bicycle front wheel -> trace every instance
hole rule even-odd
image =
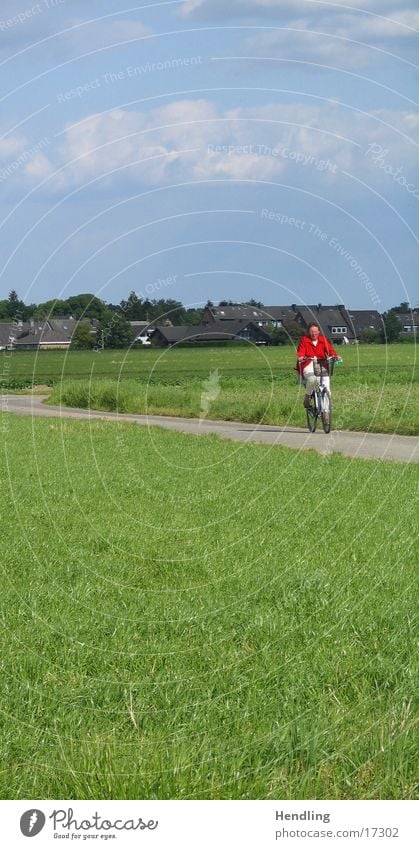
[[[310,433],[314,433],[316,429],[318,416],[318,412],[316,404],[316,399],[314,395],[312,395],[310,401],[311,399],[311,405],[306,410],[307,419],[307,423],[308,429]]]
[[[332,425],[332,404],[330,392],[326,388],[322,394],[322,423],[323,429],[326,434],[330,433]]]

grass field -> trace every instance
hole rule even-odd
[[[112,359],[101,359],[101,355],[90,355],[91,376],[87,379],[64,379],[62,383],[56,382],[51,402],[76,407],[87,407],[112,411],[200,417],[203,411],[208,418],[271,424],[303,425],[305,418],[301,403],[304,390],[297,385],[293,369],[295,357],[291,349],[229,348],[224,349],[151,351],[129,353],[117,352]],[[383,346],[344,349],[344,366],[336,370],[334,384],[335,428],[414,435],[419,433],[419,390],[414,371],[415,348],[411,345],[401,345],[387,348]],[[69,361],[65,373],[76,367],[77,361]],[[106,370],[112,366],[114,372],[106,378]]]
[[[223,347],[155,349],[106,350],[100,353],[79,351],[61,352],[56,351],[0,353],[0,381],[23,378],[38,383],[52,382],[57,383],[63,380],[100,379],[136,380],[160,383],[197,378],[206,379],[211,369],[218,369],[226,377],[251,378],[269,382],[279,373],[290,376],[295,363],[295,350],[290,346],[267,347],[242,344]],[[375,376],[381,384],[397,376],[404,382],[411,382],[415,375],[416,345],[406,343],[395,345],[370,345],[346,346],[339,349],[344,359],[343,371],[356,380]]]
[[[294,370],[295,354],[291,347],[228,346],[224,348],[152,350],[89,352],[43,352],[39,354],[21,352],[4,356],[0,362],[3,366],[3,385],[18,385],[20,381],[37,384],[51,384],[55,388],[50,402],[74,406],[138,413],[163,414],[198,417],[202,415],[202,398],[209,379],[214,390],[205,409],[207,418],[278,424],[304,425],[304,412],[302,408],[302,388],[297,386]],[[336,372],[334,383],[335,425],[338,429],[365,430],[412,435],[419,434],[419,389],[415,374],[416,348],[411,344],[388,346],[352,346],[342,349],[344,364]]]
[[[415,467],[394,463],[359,461],[254,445],[225,443],[214,436],[196,437],[118,423],[34,420],[2,414],[2,471],[3,567],[0,797],[5,798],[287,798],[414,798],[414,652],[415,570],[413,547]]]

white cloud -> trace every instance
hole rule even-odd
[[[419,28],[419,10],[408,0],[364,0],[361,9],[351,11],[354,0],[332,0],[328,3],[320,0],[240,0],[232,0],[226,5],[223,0],[192,0],[181,7],[180,14],[187,19],[223,16],[250,21],[266,19],[271,28],[256,34],[245,42],[242,52],[251,56],[249,51],[253,50],[253,55],[307,61],[334,67],[347,68],[363,68],[372,61],[383,57],[382,49],[397,53],[397,40],[405,51],[406,41],[415,37]]]
[[[7,131],[4,131],[4,136],[0,138],[0,165],[5,166],[12,157],[24,150],[27,145],[27,138],[22,134],[17,132],[6,134]]]
[[[224,17],[277,16],[282,13],[295,15],[299,13],[314,15],[334,11],[339,12],[341,8],[350,7],[359,8],[360,11],[370,11],[382,14],[385,9],[398,7],[397,0],[363,0],[358,5],[356,0],[333,0],[322,2],[322,0],[230,0],[227,4],[222,0],[188,0],[179,8],[179,13],[183,18],[204,17],[213,17],[220,15]],[[399,4],[404,8],[410,5],[408,0]]]
[[[52,164],[48,159],[45,154],[39,152],[30,160],[25,169],[26,173],[25,175],[38,183],[40,182],[53,173],[53,168]],[[64,186],[64,181],[60,180],[61,186]],[[58,175],[55,180],[59,180]]]
[[[416,30],[419,26],[419,11],[405,9],[399,12],[391,10],[388,17],[364,16],[357,14],[342,14],[338,18],[326,17],[322,20],[322,28],[326,27],[337,35],[360,40],[391,40],[407,38],[413,38],[417,36]]]
[[[150,34],[152,30],[139,20],[98,14],[94,16],[93,9],[80,9],[84,16],[68,18],[68,5],[53,7],[49,11],[40,4],[34,6],[35,13],[12,26],[7,25],[7,21],[12,21],[16,11],[12,12],[10,6],[7,12],[2,8],[0,12],[0,24],[1,32],[0,49],[3,53],[11,55],[29,47],[54,54],[63,55],[83,55],[95,50],[121,44],[141,38]],[[39,5],[40,12],[35,12]]]
[[[403,163],[406,172],[415,165],[411,147],[398,136],[395,129],[410,135],[415,132],[418,119],[415,113],[377,111],[369,116],[342,108],[335,102],[312,106],[302,103],[283,105],[274,104],[253,108],[238,108],[222,111],[209,101],[182,100],[146,113],[119,109],[105,114],[94,114],[80,124],[67,127],[63,144],[53,155],[49,150],[43,151],[26,166],[25,175],[31,181],[52,173],[52,169],[64,166],[58,178],[53,177],[50,183],[56,191],[70,190],[97,178],[115,186],[139,184],[157,186],[180,181],[220,178],[267,180],[279,178],[285,173],[292,178],[310,181],[320,179],[337,180],[342,169],[363,173],[372,169],[365,155],[368,145],[372,143],[384,146],[392,162]],[[325,161],[330,163],[327,173],[319,164]],[[377,179],[378,169],[373,169],[372,179]]]
[[[45,137],[34,142],[29,140],[26,136],[18,132],[14,132],[6,131],[0,141],[0,182],[3,183],[11,178],[9,185],[14,188],[16,179],[19,183],[33,177],[38,180],[52,172],[53,168],[52,164],[44,155],[44,171],[37,170],[34,162],[39,156],[42,160],[42,151],[49,146],[50,140]]]
[[[314,31],[308,31],[300,27],[300,22],[293,22],[298,25],[290,29],[285,29],[272,32],[265,32],[245,41],[242,47],[243,56],[253,56],[314,63],[333,68],[336,67],[346,69],[356,68],[361,69],[366,67],[370,60],[370,51],[366,47],[336,38],[328,34],[322,35]]]
[[[399,24],[390,19],[352,14],[342,14],[338,16],[325,16],[315,21],[309,18],[291,19],[282,28],[258,33],[254,37],[246,39],[242,47],[242,55],[294,60],[347,69],[363,69],[372,61],[377,60],[383,55],[378,48],[390,45],[390,49],[397,55],[397,46],[391,43],[400,39],[404,42],[416,35],[413,25],[419,26],[419,12],[398,12],[397,19]]]

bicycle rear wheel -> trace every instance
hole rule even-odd
[[[324,389],[322,395],[322,423],[323,429],[326,434],[330,433],[332,425],[332,404],[330,392],[326,389]]]

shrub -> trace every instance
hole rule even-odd
[[[370,344],[380,342],[381,338],[379,332],[373,328],[364,328],[361,333],[359,341],[363,343]]]

